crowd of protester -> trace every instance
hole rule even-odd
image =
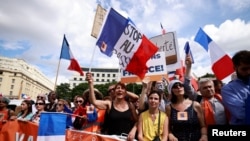
[[[108,96],[104,97],[100,91],[94,88],[93,75],[89,71],[86,75],[86,79],[90,87],[80,95],[75,96],[73,102],[75,106],[71,107],[71,102],[63,99],[59,99],[57,94],[53,91],[49,93],[48,98],[49,103],[45,102],[46,98],[45,95],[38,95],[36,101],[27,100],[23,100],[20,106],[17,106],[15,111],[7,109],[10,99],[3,96],[0,97],[0,132],[3,124],[10,120],[21,120],[30,121],[39,124],[40,116],[41,112],[57,112],[69,114],[67,120],[73,124],[68,124],[66,128],[94,132],[109,135],[125,135],[127,140],[152,141],[184,141],[188,140],[193,141],[208,141],[207,130],[209,125],[250,125],[250,51],[244,50],[238,52],[231,58],[234,65],[235,72],[232,80],[226,84],[223,84],[222,81],[209,78],[203,78],[198,81],[198,90],[194,89],[191,83],[191,75],[192,64],[191,57],[187,56],[185,61],[186,69],[184,82],[178,79],[171,80],[167,85],[161,81],[155,81],[151,82],[146,79],[142,81],[142,93],[138,95],[132,92],[126,91],[126,84],[119,82],[108,87]]]

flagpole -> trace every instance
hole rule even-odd
[[[95,46],[93,51],[90,63],[89,72],[91,72],[92,65],[94,57],[94,53],[95,53],[96,46]]]
[[[60,64],[61,59],[59,59],[59,61],[57,69],[56,77],[54,87],[54,92],[56,89],[56,87],[58,76]]]

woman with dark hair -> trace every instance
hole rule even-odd
[[[165,113],[160,110],[159,109],[160,102],[161,98],[161,93],[158,91],[151,91],[148,95],[148,110],[145,111],[141,113],[139,118],[138,125],[138,137],[139,141],[151,141],[159,137],[159,139],[163,141],[167,141],[168,139],[168,118]]]
[[[207,129],[205,123],[201,105],[196,101],[193,101],[188,98],[189,97],[185,92],[183,83],[179,80],[173,80],[169,83],[168,87],[168,91],[170,95],[171,93],[171,104],[167,106],[166,111],[167,114],[169,118],[169,141],[178,141],[176,140],[183,141],[207,141]]]
[[[22,120],[28,121],[31,120],[32,116],[33,116],[32,109],[32,101],[30,100],[23,100],[21,104],[21,110],[17,115],[17,119]]]
[[[125,84],[120,82],[115,85],[114,90],[115,95],[114,99],[111,100],[113,101],[105,100],[97,100],[94,93],[94,82],[92,76],[93,75],[89,72],[86,76],[86,80],[87,80],[89,84],[90,96],[90,101],[96,108],[100,109],[107,110],[108,114],[106,118],[108,118],[108,123],[106,128],[107,130],[107,134],[110,135],[117,135],[119,136],[123,134],[127,134],[127,140],[132,140],[136,137],[137,125],[138,116],[135,109],[134,105],[131,102],[127,101],[125,97],[126,97],[127,93]]]
[[[38,99],[35,104],[35,105],[37,112],[32,116],[31,121],[35,123],[39,124],[40,120],[40,116],[41,112],[44,112],[45,110],[45,103],[46,105],[45,100],[41,99]]]

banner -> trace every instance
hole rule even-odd
[[[165,53],[163,52],[157,52],[154,56],[149,59],[147,63],[148,68],[148,72],[146,73],[145,78],[149,79],[151,81],[161,81],[163,78],[168,79],[166,63],[165,58]],[[126,83],[130,83],[139,82],[143,81],[140,78],[135,75],[132,74],[127,71],[123,70],[121,70],[121,82]]]
[[[11,121],[9,121],[4,124],[1,131],[0,132],[0,141],[35,141],[37,140],[38,126],[37,124],[27,121],[15,120]]]
[[[119,136],[115,136],[105,135],[89,132],[76,130],[72,130],[68,129],[67,131],[66,129],[66,140],[64,141],[84,141],[82,140],[91,141],[127,141],[124,139],[119,138]]]
[[[106,10],[98,4],[97,7],[95,16],[93,25],[91,35],[92,36],[95,38],[97,38],[99,34],[104,18],[106,14]]]

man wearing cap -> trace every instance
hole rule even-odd
[[[15,114],[15,113],[14,111],[7,108],[8,105],[10,101],[8,98],[1,96],[0,97],[0,131],[1,131],[3,124],[7,122],[11,117],[12,116],[16,115]]]

